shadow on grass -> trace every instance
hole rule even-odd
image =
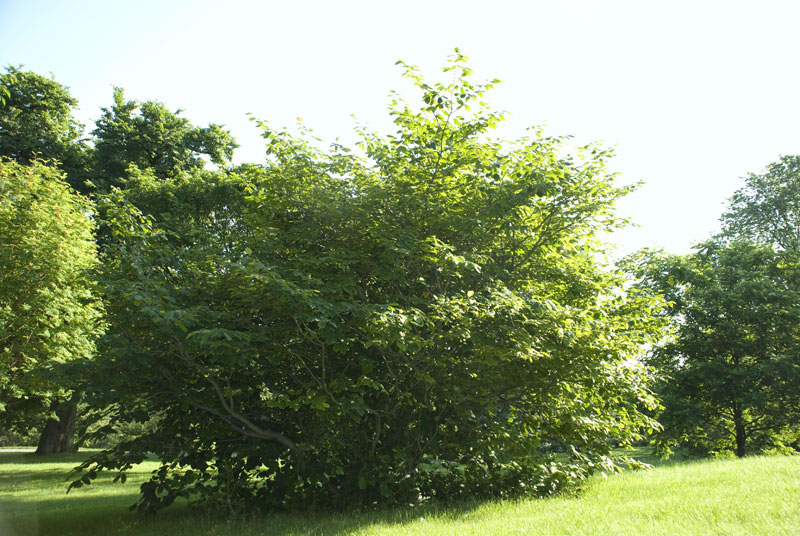
[[[41,456],[30,453],[0,453],[0,502],[12,501],[16,499],[8,493],[12,491],[16,493],[22,492],[23,496],[33,495],[52,494],[62,491],[66,494],[67,486],[76,476],[73,471],[86,457],[88,453],[75,453]],[[140,482],[148,478],[152,468],[142,468],[128,471],[128,478],[130,482]],[[111,471],[101,473],[93,483],[93,488],[102,485],[111,485],[116,472]],[[0,536],[4,536],[1,531]]]
[[[129,512],[128,507],[138,499],[138,483],[150,473],[149,468],[134,472],[143,476],[108,494],[109,487],[120,485],[110,483],[111,474],[92,485],[63,495],[53,491],[61,481],[66,485],[68,472],[85,458],[86,453],[67,454],[45,457],[24,453],[0,453],[0,533],[4,536],[110,534],[189,536],[262,535],[289,536],[311,534],[342,536],[365,532],[372,526],[402,527],[423,518],[456,521],[468,518],[472,513],[495,501],[466,501],[444,505],[436,504],[362,512],[335,513],[314,511],[275,513],[232,519],[202,509],[177,505],[151,516]],[[693,460],[677,456],[665,462],[653,455],[646,446],[637,449],[617,452],[656,466],[671,465]],[[2,490],[9,484],[17,484],[24,489],[23,493],[3,494]],[[51,469],[50,464],[63,465]],[[35,470],[34,464],[43,468]]]
[[[71,493],[68,497],[30,500],[12,498],[0,500],[0,532],[3,536],[52,535],[67,536],[89,534],[132,534],[145,536],[167,534],[171,536],[238,535],[267,534],[281,536],[314,534],[330,536],[342,536],[358,533],[373,525],[398,526],[417,521],[420,517],[453,520],[462,519],[487,501],[471,501],[447,506],[429,505],[362,512],[318,512],[310,511],[269,513],[230,519],[202,508],[179,505],[171,507],[155,515],[146,515],[128,511],[128,506],[137,499],[135,495],[104,496]]]
[[[459,519],[484,503],[471,502],[442,506],[429,504],[421,506],[346,513],[308,511],[298,512],[279,512],[232,519],[201,508],[190,508],[184,505],[175,505],[155,515],[143,515],[127,510],[139,497],[138,484],[147,478],[151,469],[147,468],[131,471],[129,481],[125,485],[111,483],[114,473],[103,474],[91,485],[65,494],[71,470],[85,459],[87,453],[74,453],[46,456],[15,452],[0,452],[0,532],[1,536],[112,534],[159,535],[181,536],[271,534],[282,536],[309,534],[340,536],[362,531],[372,525],[400,525],[433,516],[445,519]]]
[[[52,487],[53,483],[63,481],[65,492],[68,482],[69,470],[61,469],[49,469],[51,470],[25,471],[16,470],[12,473],[0,474],[0,489],[6,490],[20,483],[24,483],[26,488],[42,485]]]
[[[679,450],[666,459],[654,453],[652,446],[640,446],[627,449],[623,448],[614,449],[614,454],[618,456],[626,456],[655,467],[661,467],[694,462],[703,459],[692,455],[685,451]]]
[[[72,464],[77,465],[84,461],[87,457],[88,453],[84,452],[55,454],[41,456],[31,452],[10,452],[0,450],[0,465],[29,465],[52,464]]]

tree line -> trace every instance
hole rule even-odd
[[[429,83],[414,67],[400,63],[422,97],[415,107],[395,97],[390,110],[397,131],[386,135],[360,129],[357,147],[331,145],[257,121],[266,145],[264,163],[232,164],[236,141],[220,124],[199,127],[157,102],[128,101],[118,88],[88,138],[71,114],[76,103],[65,86],[34,73],[8,67],[0,89],[0,341],[0,425],[3,435],[41,430],[39,453],[71,451],[76,428],[79,441],[115,440],[83,463],[71,487],[88,486],[101,470],[114,470],[122,481],[129,467],[155,452],[163,464],[141,488],[138,509],[153,512],[183,497],[231,511],[316,504],[346,506],[449,498],[552,494],[598,470],[613,470],[628,462],[611,448],[649,439],[665,453],[679,445],[707,454],[797,448],[800,377],[797,347],[798,157],[785,157],[764,175],[751,175],[723,217],[724,232],[685,257],[645,250],[612,267],[599,236],[624,224],[614,213],[614,202],[632,189],[617,185],[605,165],[613,152],[593,144],[568,154],[564,139],[535,130],[518,140],[499,140],[489,134],[504,118],[481,101],[496,81],[476,83],[463,55],[457,53],[444,69],[450,82]]]
[[[800,433],[800,269],[800,156],[785,156],[768,166],[764,174],[749,174],[743,187],[735,193],[721,219],[722,232],[695,246],[693,254],[678,256],[655,250],[644,250],[626,259],[628,271],[637,278],[639,287],[660,293],[667,300],[662,314],[670,320],[671,328],[645,361],[659,374],[656,387],[664,407],[657,416],[664,428],[657,438],[658,449],[668,453],[675,446],[683,446],[703,455],[731,452],[737,456],[766,451],[798,450]]]

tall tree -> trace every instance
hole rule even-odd
[[[22,164],[28,164],[37,159],[58,160],[60,168],[66,172],[68,182],[78,191],[86,191],[84,183],[88,177],[89,149],[82,138],[84,128],[71,114],[78,102],[70,95],[68,88],[54,80],[20,68],[8,67],[5,74],[0,75],[4,98],[0,103],[0,156],[4,156]]]
[[[34,162],[30,167],[0,159],[0,383],[0,422],[8,429],[26,429],[44,425],[37,453],[64,452],[72,449],[77,396],[53,381],[60,373],[52,365],[93,357],[94,340],[100,330],[100,306],[92,291],[92,284],[87,273],[97,262],[89,205],[85,200],[72,192],[57,169]]]
[[[93,133],[95,140],[95,170],[98,186],[105,190],[111,185],[120,185],[130,165],[134,165],[141,169],[152,169],[159,178],[173,178],[181,172],[204,168],[204,156],[215,164],[224,165],[230,163],[234,149],[238,146],[231,134],[219,125],[212,124],[207,127],[195,127],[188,119],[180,117],[181,109],[171,113],[162,103],[151,101],[142,103],[125,99],[123,90],[115,87],[112,106],[104,109]]]
[[[646,286],[662,292],[671,305],[665,312],[673,321],[674,337],[654,349],[649,361],[664,376],[659,391],[664,408],[658,418],[664,427],[658,441],[663,449],[676,444],[691,447],[704,453],[728,451],[740,456],[772,447],[782,442],[796,442],[800,437],[800,357],[800,264],[792,257],[776,253],[769,247],[739,240],[732,242],[709,242],[699,247],[696,253],[684,257],[650,253],[639,256],[636,270]]]
[[[747,175],[745,186],[737,191],[732,198],[728,209],[722,217],[723,235],[730,238],[746,238],[800,255],[800,155],[782,157],[768,166],[766,173]]]
[[[462,495],[502,496],[522,492],[549,494],[600,467],[611,467],[609,437],[628,442],[656,425],[641,411],[653,402],[642,371],[631,359],[659,330],[648,300],[624,289],[621,277],[598,264],[597,232],[618,224],[612,204],[629,189],[616,187],[603,166],[610,153],[590,146],[577,158],[565,157],[560,140],[541,136],[502,143],[487,136],[502,117],[478,104],[490,84],[475,84],[461,55],[446,68],[451,84],[428,84],[412,67],[406,71],[423,93],[419,111],[401,103],[392,108],[398,133],[384,137],[362,131],[363,158],[336,144],[328,151],[262,123],[269,159],[267,166],[247,166],[228,176],[231,186],[177,237],[159,226],[159,215],[144,216],[130,204],[161,187],[187,200],[174,181],[145,181],[103,199],[104,218],[115,240],[103,252],[103,276],[110,326],[99,356],[82,377],[103,377],[103,382],[87,382],[87,397],[105,411],[109,424],[155,417],[154,430],[88,459],[79,487],[91,481],[99,468],[125,470],[149,452],[157,452],[164,466],[143,488],[139,508],[157,509],[182,496],[218,501],[227,508],[272,507],[314,503],[355,504]],[[207,224],[219,215],[241,227],[217,241],[226,226]]]

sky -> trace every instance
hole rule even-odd
[[[646,246],[683,254],[715,232],[727,201],[748,173],[760,173],[781,155],[800,153],[800,30],[800,1],[577,1],[436,1],[303,1],[37,0],[0,0],[0,66],[13,65],[56,77],[81,103],[76,115],[90,131],[102,108],[111,104],[113,87],[123,87],[128,99],[161,101],[196,124],[223,123],[241,144],[236,161],[262,162],[264,145],[248,114],[280,127],[293,127],[298,116],[323,140],[352,142],[355,119],[378,131],[390,132],[389,91],[396,90],[412,103],[418,98],[395,62],[400,59],[420,67],[428,79],[435,80],[456,46],[468,57],[477,79],[499,78],[503,82],[486,97],[493,108],[508,111],[508,120],[497,135],[510,139],[524,134],[526,127],[543,126],[548,135],[573,135],[576,143],[599,142],[616,150],[610,165],[620,184],[645,183],[635,192],[619,202],[617,212],[638,225],[610,236],[618,257]]]

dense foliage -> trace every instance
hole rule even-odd
[[[648,362],[665,376],[658,390],[664,409],[657,418],[664,428],[657,441],[663,451],[678,444],[703,453],[732,452],[739,456],[797,442],[800,436],[800,358],[800,266],[794,257],[774,252],[770,247],[739,241],[727,243],[711,240],[691,255],[677,256],[649,253],[639,258],[638,272],[647,286],[662,291],[671,305],[665,313],[673,320],[674,337],[655,348]]]
[[[677,444],[705,453],[734,453],[738,456],[775,448],[800,447],[800,357],[800,272],[800,156],[783,156],[762,174],[749,174],[743,187],[736,192],[721,219],[722,232],[687,256],[673,256],[646,251],[630,262],[629,269],[641,278],[642,286],[663,293],[670,305],[665,311],[675,329],[674,336],[656,347],[649,362],[662,373],[663,380],[657,389],[665,407],[657,419],[665,426],[658,443],[664,449]]]
[[[220,166],[229,163],[237,145],[231,134],[219,125],[212,124],[207,127],[198,127],[191,124],[189,120],[180,116],[180,110],[171,113],[163,103],[153,101],[139,102],[125,99],[123,90],[115,87],[112,107],[103,109],[93,134],[96,149],[94,171],[98,188],[106,192],[110,186],[121,186],[129,167],[133,165],[143,170],[148,168],[160,178],[174,178],[182,171],[202,169],[205,163],[204,156]]]
[[[47,426],[54,428],[48,439],[59,443],[39,446],[45,450],[63,450],[71,447],[71,435],[66,432],[74,423],[75,400],[72,393],[53,381],[59,374],[50,369],[51,365],[90,358],[94,352],[94,338],[100,331],[100,305],[93,295],[88,272],[97,262],[96,249],[92,234],[93,225],[88,216],[89,204],[73,193],[57,169],[34,162],[27,166],[0,159],[0,349],[0,426],[7,430],[24,432],[33,426],[44,424],[48,412],[58,413],[60,420],[51,419]]]
[[[89,149],[82,138],[84,127],[71,115],[78,102],[70,95],[68,88],[51,79],[20,68],[8,67],[5,74],[0,74],[0,88],[4,97],[0,102],[0,155],[23,164],[30,164],[38,159],[55,160],[67,174],[66,180],[77,189],[82,190],[84,181],[88,178]]]
[[[488,135],[503,118],[480,101],[494,83],[476,84],[459,53],[445,70],[451,82],[429,84],[411,66],[402,65],[423,96],[418,110],[396,98],[390,109],[397,130],[384,136],[361,129],[356,149],[334,144],[325,150],[306,130],[299,138],[258,121],[266,143],[267,163],[230,166],[236,141],[218,124],[199,128],[158,102],[127,101],[119,88],[87,141],[71,113],[76,103],[65,86],[17,67],[0,76],[0,157],[0,220],[0,434],[24,433],[45,423],[40,452],[70,449],[79,397],[89,406],[86,438],[123,439],[83,464],[72,488],[89,484],[102,469],[124,471],[153,452],[163,464],[142,487],[139,510],[157,511],[180,497],[238,510],[312,505],[355,506],[455,497],[553,493],[599,469],[612,469],[611,444],[631,442],[664,425],[657,441],[663,451],[678,444],[705,453],[747,453],[799,444],[800,366],[797,341],[800,316],[800,158],[787,155],[761,175],[750,174],[722,218],[722,233],[684,257],[645,251],[626,261],[627,275],[606,266],[599,235],[620,225],[613,203],[630,189],[617,187],[604,166],[611,152],[591,145],[570,156],[562,140],[538,132],[513,142]],[[659,409],[639,359],[644,348],[652,349],[645,363],[658,371]],[[97,205],[76,194],[74,190],[91,193]]]
[[[729,209],[722,217],[724,237],[731,238],[746,238],[796,256],[800,254],[800,156],[782,156],[780,160],[769,165],[765,173],[748,175],[745,180],[745,186],[737,191],[732,198]]]
[[[114,107],[104,110],[90,141],[83,138],[83,126],[73,118],[72,112],[77,103],[67,88],[54,80],[10,66],[0,78],[0,156],[37,169],[33,173],[57,182],[65,179],[75,191],[91,195],[106,191],[111,184],[137,183],[149,176],[168,177],[180,183],[177,176],[183,169],[202,170],[207,158],[217,165],[228,165],[236,144],[229,133],[216,124],[201,129],[168,110],[162,103],[125,101],[121,90],[114,90]],[[39,440],[39,452],[48,452],[72,448],[77,405],[75,393],[67,400],[55,398],[50,394],[15,399],[5,415],[0,442],[29,440],[48,414],[55,418],[48,420]],[[28,392],[30,388],[21,386],[25,379],[44,374],[42,366],[61,362],[63,355],[50,359],[41,356],[35,361],[10,360],[8,375],[17,390]],[[3,307],[35,311],[38,305],[26,302],[27,293],[17,291],[18,282],[10,271],[7,277],[0,278],[4,297],[13,301],[0,301]],[[80,295],[84,279],[61,280],[61,292],[69,292],[73,280],[80,288],[71,289]],[[180,233],[185,211],[177,210],[178,217],[167,223],[174,232]],[[48,216],[40,211],[33,211],[39,220],[34,226],[47,226]],[[65,172],[64,177],[53,170],[41,172],[40,160]],[[157,200],[145,210],[171,210],[175,207],[162,207],[164,200]],[[94,331],[86,330],[82,346],[93,346]],[[90,207],[81,200],[83,214],[95,216]],[[108,237],[102,234],[95,238],[101,246]],[[26,254],[46,256],[54,252],[32,252]],[[20,238],[9,234],[5,239],[10,243]],[[85,352],[75,350],[74,357],[85,357]],[[65,378],[64,384],[69,392],[71,380]],[[203,205],[196,196],[191,202]],[[67,232],[63,240],[73,239]]]
[[[629,189],[616,187],[603,166],[610,152],[586,146],[577,157],[565,155],[561,140],[535,135],[513,142],[492,141],[487,134],[502,118],[478,102],[491,84],[473,84],[461,55],[446,69],[453,83],[428,85],[410,66],[406,71],[422,92],[423,107],[416,111],[400,101],[391,108],[398,132],[384,137],[364,131],[357,152],[335,144],[328,151],[260,122],[267,144],[268,164],[218,172],[184,172],[171,179],[142,172],[102,201],[100,210],[110,242],[104,249],[101,279],[111,328],[101,342],[101,357],[81,371],[88,398],[109,423],[101,434],[124,422],[150,422],[150,431],[90,458],[75,486],[86,485],[103,469],[124,469],[154,451],[164,464],[143,487],[139,509],[159,509],[180,497],[216,501],[230,509],[321,504],[355,505],[464,495],[483,496],[553,492],[599,468],[611,468],[610,441],[630,442],[657,425],[643,411],[655,403],[633,358],[661,327],[646,296],[624,289],[622,276],[599,264],[598,232],[619,225],[611,207]]]

